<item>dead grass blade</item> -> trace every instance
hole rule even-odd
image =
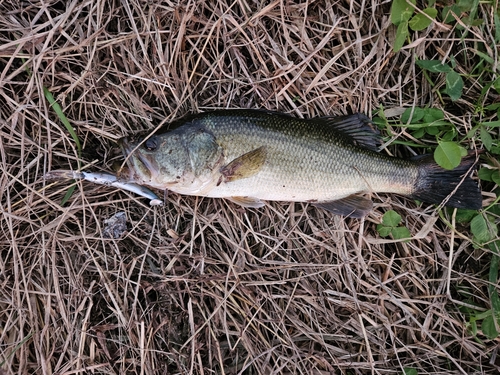
[[[429,209],[395,196],[376,197],[374,211],[365,221],[345,220],[304,204],[268,204],[264,208],[246,210],[221,200],[166,195],[166,206],[153,208],[140,198],[106,187],[76,181],[74,193],[63,207],[60,203],[70,184],[44,181],[47,171],[90,164],[94,170],[112,171],[112,163],[122,161],[113,141],[138,130],[150,130],[185,113],[218,108],[267,108],[306,117],[373,111],[381,105],[399,114],[402,107],[436,105],[435,89],[414,69],[414,57],[435,59],[484,41],[492,42],[494,20],[485,3],[479,7],[486,25],[474,28],[466,40],[458,41],[440,28],[428,30],[413,48],[393,54],[394,30],[388,18],[389,2],[317,2],[194,1],[172,2],[77,0],[69,2],[0,2],[0,373],[19,374],[168,374],[400,374],[411,368],[419,374],[486,373],[498,372],[497,341],[470,334],[467,310],[488,305],[488,260],[484,252],[472,247],[466,230],[458,224],[454,233]],[[375,228],[388,208],[398,211],[414,237],[409,242],[381,239]],[[119,212],[126,212],[127,230],[120,239],[104,238],[105,220]],[[463,98],[465,108],[472,108],[481,89],[473,83]],[[409,137],[401,129],[394,137]]]

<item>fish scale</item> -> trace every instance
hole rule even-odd
[[[267,148],[267,159],[259,173],[251,177],[215,187],[206,196],[221,198],[231,196],[256,196],[264,200],[309,201],[325,201],[336,200],[359,192],[389,192],[407,195],[411,194],[411,190],[417,175],[417,167],[409,161],[394,158],[388,159],[382,154],[357,147],[332,136],[333,132],[326,129],[316,129],[316,132],[307,133],[307,129],[311,127],[307,120],[290,119],[272,115],[277,121],[272,129],[266,128],[258,121],[251,123],[242,123],[239,116],[228,115],[221,120],[220,116],[208,117],[201,123],[214,134],[219,143],[226,152],[225,162],[228,163],[239,156],[263,145]]]

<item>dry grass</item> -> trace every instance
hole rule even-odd
[[[497,341],[470,335],[463,312],[467,294],[488,307],[488,255],[473,249],[465,227],[454,232],[441,221],[431,207],[416,207],[414,202],[393,196],[375,198],[376,208],[366,220],[342,219],[301,204],[269,204],[265,208],[244,210],[226,201],[167,195],[165,208],[149,208],[143,199],[109,188],[79,182],[67,205],[60,204],[71,183],[44,182],[43,176],[48,170],[78,168],[76,145],[44,98],[43,87],[52,91],[84,144],[80,162],[91,170],[112,170],[112,164],[120,159],[113,140],[138,130],[149,129],[189,112],[228,107],[268,108],[307,117],[361,111],[369,114],[381,104],[397,113],[400,107],[431,105],[441,106],[434,90],[414,67],[414,57],[439,59],[492,37],[493,13],[487,4],[479,6],[487,25],[470,33],[465,41],[456,40],[454,32],[436,27],[418,34],[419,43],[396,54],[391,51],[395,31],[388,18],[390,2],[315,2],[299,5],[287,1],[253,2],[249,0],[201,2],[84,1],[0,2],[0,373],[25,374],[166,374],[272,374],[392,374],[411,367],[421,374],[497,372]],[[392,208],[399,212],[415,237],[409,242],[382,240],[375,231],[383,213]],[[120,211],[127,213],[128,232],[119,240],[103,238],[104,221]],[[472,110],[482,88],[471,78],[459,106],[465,119]],[[459,61],[461,73],[469,71],[474,61]],[[450,117],[456,116],[457,106],[444,109]],[[460,130],[464,135],[469,129],[464,120]]]

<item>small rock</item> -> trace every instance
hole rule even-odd
[[[127,231],[127,227],[126,222],[127,221],[125,212],[122,211],[117,213],[108,219],[105,219],[104,222],[103,234],[104,238],[110,238],[117,239],[121,238],[123,234]]]

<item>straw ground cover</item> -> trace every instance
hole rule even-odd
[[[409,10],[411,18],[428,6],[439,11],[424,13],[435,20],[419,31],[417,20],[391,20],[390,1],[313,2],[202,1],[170,2],[76,0],[67,2],[0,2],[0,374],[120,374],[208,373],[391,374],[495,373],[498,369],[498,268],[495,201],[498,178],[498,64],[498,2],[434,4],[421,2]],[[392,195],[374,196],[375,209],[365,220],[343,219],[304,204],[271,203],[260,209],[243,209],[227,201],[165,194],[165,207],[149,208],[147,201],[132,194],[84,182],[43,180],[44,173],[57,169],[113,170],[113,164],[123,162],[114,142],[121,137],[191,113],[217,108],[266,108],[305,117],[363,112],[376,117],[386,141],[386,152],[403,157],[431,151],[446,142],[470,149],[487,148],[481,171],[485,214],[444,210]],[[416,60],[442,61],[464,81],[458,99],[447,88],[455,74],[417,65]],[[416,116],[400,119],[406,108],[431,114],[440,110],[444,117],[432,126]],[[122,211],[126,220],[126,233],[111,239],[108,220]],[[394,228],[406,227],[412,238],[400,241]],[[444,5],[450,5],[451,15],[443,16]],[[443,150],[453,160],[453,151]]]

